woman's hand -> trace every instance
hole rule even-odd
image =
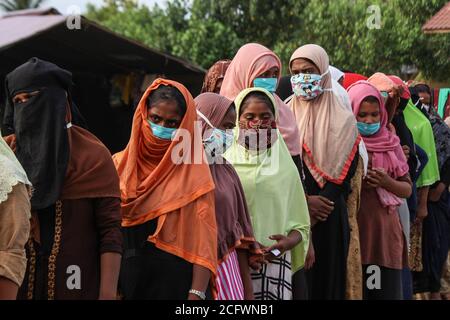
[[[104,293],[100,293],[98,300],[118,300],[118,296],[116,292],[102,292]]]
[[[319,221],[326,221],[329,215],[334,209],[334,202],[333,202],[325,197],[321,196],[309,196],[307,197],[307,201],[309,212],[312,220],[313,219]]]
[[[251,269],[252,269],[255,271],[259,271],[262,269],[262,265],[266,262],[264,262],[264,257],[261,255],[253,255],[249,257],[249,259],[248,263]],[[263,248],[262,244],[261,246],[260,244],[260,248]]]
[[[9,146],[13,152],[16,152],[16,135],[14,134],[12,134],[5,137],[3,137],[5,141]]]
[[[269,247],[263,249],[264,254],[264,258],[269,261],[271,261],[279,257],[289,250],[293,248],[302,240],[301,235],[298,231],[293,230],[286,236],[279,234],[270,236],[269,239],[277,241],[277,243]],[[279,250],[281,253],[276,256],[270,251]]]
[[[392,178],[387,174],[383,168],[373,168],[375,169],[368,170],[368,173],[366,177],[367,184],[372,187],[376,188],[380,187],[382,188],[386,188],[391,181]]]
[[[428,215],[428,211],[427,206],[419,206],[417,209],[417,211],[416,218],[420,220],[424,220]]]
[[[307,270],[311,269],[313,266],[315,262],[315,252],[312,240],[311,238],[310,242],[306,258],[305,263],[305,265],[304,269]]]
[[[188,299],[189,300],[194,301],[198,300],[203,301],[200,297],[194,294],[190,293],[189,292]]]
[[[405,145],[403,145],[402,148],[404,153],[407,160],[409,160],[410,154],[410,150],[409,146]]]
[[[434,188],[430,188],[428,196],[429,201],[433,202],[437,202],[439,201],[441,197],[443,192],[445,191],[445,184],[441,182]]]

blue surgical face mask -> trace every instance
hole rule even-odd
[[[369,124],[361,122],[357,122],[357,126],[359,131],[362,136],[369,136],[373,135],[379,131],[380,129],[380,122],[376,123]]]
[[[389,93],[386,91],[380,91],[380,93],[383,99],[384,103],[386,103],[389,97]]]
[[[380,91],[381,96],[385,99],[387,99],[389,95],[390,94],[386,91]]]
[[[233,142],[234,136],[229,129],[229,132],[214,127],[211,123],[207,117],[197,110],[197,113],[212,129],[211,135],[207,138],[203,140],[204,148],[207,155],[209,159],[213,159],[213,158],[223,154],[231,146]]]
[[[323,93],[323,91],[331,91],[331,89],[322,89],[321,83],[322,77],[326,75],[330,70],[326,70],[328,71],[321,75],[317,74],[309,74],[301,73],[291,76],[291,83],[294,94],[298,97],[303,100],[311,100],[317,97]]]
[[[155,124],[149,120],[147,120],[150,125],[154,136],[155,136],[158,138],[165,140],[171,140],[177,129],[178,128],[169,128],[165,127]]]
[[[278,79],[276,78],[256,78],[253,83],[253,86],[256,88],[261,88],[265,89],[270,92],[273,93],[275,92],[277,87],[277,83]]]

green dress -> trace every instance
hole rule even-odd
[[[434,137],[432,127],[430,122],[414,104],[410,99],[404,111],[405,121],[413,136],[415,144],[421,147],[427,154],[428,158],[428,162],[417,181],[417,188],[430,186],[440,179],[439,169]]]

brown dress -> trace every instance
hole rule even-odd
[[[351,181],[351,189],[352,191],[348,198],[347,204],[350,232],[349,250],[347,260],[346,296],[346,300],[362,300],[363,296],[362,273],[361,255],[359,233],[357,216],[360,206],[361,190],[362,180],[364,172],[363,161],[361,157],[358,162],[358,167],[354,176]]]
[[[376,265],[387,268],[401,270],[407,265],[407,254],[406,243],[398,213],[389,213],[387,208],[383,208],[375,188],[371,188],[364,181],[362,185],[361,200],[362,205],[358,214],[358,223],[360,234],[361,256],[363,265]]]
[[[28,262],[26,276],[19,293],[19,299],[98,299],[100,280],[100,255],[107,252],[122,253],[122,236],[120,227],[121,221],[119,198],[93,198],[91,199],[81,199],[57,201],[55,205],[46,209],[33,212],[31,237],[27,245]],[[79,276],[79,282],[77,282],[77,272]]]

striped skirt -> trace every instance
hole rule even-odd
[[[292,300],[292,281],[291,258],[290,250],[288,251],[281,257],[274,260],[270,263],[263,266],[260,272],[252,271],[251,275],[255,300]]]
[[[218,276],[216,282],[218,293],[217,300],[244,300],[244,289],[239,267],[236,250],[234,250],[228,257],[226,260],[221,263],[218,267]]]

